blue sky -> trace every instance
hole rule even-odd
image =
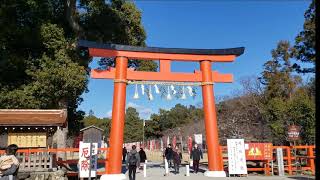
[[[233,63],[213,63],[212,68],[222,73],[232,73],[234,76],[234,83],[217,83],[214,88],[215,97],[230,95],[236,90],[240,88],[239,80],[244,77],[249,76],[259,76],[263,69],[263,63],[271,57],[270,52],[276,45],[279,40],[288,40],[293,43],[296,35],[302,30],[304,19],[303,15],[311,2],[307,0],[295,1],[277,1],[273,0],[265,1],[251,1],[245,0],[233,1],[211,1],[205,0],[193,1],[189,0],[185,1],[173,1],[139,0],[135,3],[142,13],[142,22],[147,34],[147,38],[146,42],[148,46],[180,48],[229,48],[245,46],[245,53],[239,57]],[[99,117],[107,117],[111,116],[113,92],[113,80],[104,80],[90,79],[88,86],[89,92],[82,95],[84,100],[78,108],[88,113],[91,108],[95,115]],[[196,89],[198,94],[194,99],[190,97],[185,100],[175,100],[168,101],[154,94],[155,99],[150,101],[140,95],[140,99],[136,100],[131,97],[134,95],[134,85],[127,86],[127,106],[135,107],[143,119],[148,119],[151,113],[157,113],[160,108],[169,109],[178,103],[186,105],[198,105],[202,104],[201,88]],[[200,67],[197,63],[179,62],[172,63],[172,71],[179,72],[192,72]],[[95,67],[95,60],[90,66]]]

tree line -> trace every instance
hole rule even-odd
[[[68,124],[70,134],[77,134],[82,127],[94,124],[105,129],[108,135],[110,126],[110,119],[106,118],[99,119],[92,113],[86,116],[84,112],[76,109],[83,100],[80,95],[88,91],[87,86],[90,69],[88,65],[92,60],[87,51],[76,46],[77,40],[82,39],[100,42],[108,42],[129,45],[145,46],[146,34],[141,22],[141,13],[131,1],[119,0],[105,1],[101,0],[93,1],[83,0],[79,1],[71,0],[17,1],[3,1],[0,8],[0,83],[0,108],[11,108],[18,109],[22,108],[45,109],[64,108],[68,109]],[[313,143],[315,135],[315,79],[311,78],[306,82],[301,79],[303,74],[315,75],[315,1],[313,0],[304,15],[305,19],[302,31],[296,36],[295,41],[292,45],[286,40],[279,41],[271,53],[271,57],[264,65],[264,70],[259,77],[252,77],[243,79],[241,92],[234,95],[217,104],[218,121],[221,140],[232,137],[245,137],[255,140],[269,140],[277,144],[287,143],[286,131],[287,125],[294,124],[302,126],[301,143]],[[152,114],[150,120],[146,121],[145,132],[146,138],[157,138],[169,133],[191,133],[196,131],[203,132],[203,112],[201,107],[190,106],[188,107],[178,104],[170,110],[160,109],[158,114]],[[142,140],[142,121],[134,108],[127,108],[125,134],[125,142]],[[149,61],[130,60],[129,67],[134,67],[140,70],[153,71],[157,70],[157,63]],[[113,59],[100,58],[99,63],[101,68],[115,65]]]

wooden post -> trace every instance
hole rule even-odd
[[[42,157],[43,153],[42,151],[39,155],[39,168],[42,168]]]
[[[311,169],[312,175],[315,175],[315,170],[314,155],[313,148],[314,147],[310,146],[308,148],[308,167],[312,168]]]
[[[31,170],[31,163],[30,165],[31,161],[31,158],[30,149],[28,149],[28,169]]]
[[[291,156],[291,152],[290,147],[288,147],[286,148],[287,154],[287,158],[288,172],[289,175],[292,175],[292,169]]]
[[[22,154],[22,159],[23,157],[22,162],[22,166],[21,170],[24,170],[26,165],[25,163],[27,162],[25,162],[26,156],[24,152]]]
[[[48,161],[47,156],[48,155],[46,151],[44,153],[45,156],[44,161],[44,169],[47,169],[47,159]]]
[[[52,153],[50,153],[49,158],[49,168],[52,169],[53,165],[53,157]]]
[[[107,174],[120,174],[122,167],[122,151],[124,131],[125,112],[126,94],[126,83],[128,59],[125,57],[116,57],[116,72],[114,82],[114,92],[113,101],[112,118],[110,138],[110,153],[108,153],[113,155],[108,157],[109,161],[106,171]]]
[[[38,153],[34,152],[32,156],[33,158],[32,157],[33,161],[33,170],[36,170],[36,163],[37,155],[36,154]]]

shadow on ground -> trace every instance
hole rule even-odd
[[[314,180],[315,178],[316,177],[306,176],[298,176],[290,177],[290,176],[287,178],[298,180]]]

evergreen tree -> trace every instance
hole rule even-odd
[[[126,111],[125,125],[124,134],[124,141],[127,142],[133,142],[142,141],[143,137],[143,121],[139,118],[139,114],[136,110],[136,109],[132,107],[128,107]]]
[[[100,0],[91,1],[85,0],[51,0],[35,1],[31,0],[25,1],[9,0],[11,1],[2,1],[0,11],[0,108],[39,108],[43,109],[60,108],[64,108],[68,109],[68,124],[70,133],[78,133],[82,125],[81,120],[83,117],[84,113],[76,110],[82,99],[80,95],[87,91],[88,74],[89,70],[88,65],[92,59],[88,55],[86,50],[76,48],[76,40],[83,39],[94,41],[117,43],[122,44],[144,46],[146,36],[141,21],[141,13],[131,1],[117,0],[108,1]],[[153,61],[143,62],[130,60],[129,66],[134,66],[143,69],[154,70],[157,66]]]
[[[301,81],[301,77],[292,75],[293,69],[291,65],[290,58],[291,50],[290,45],[288,41],[280,41],[275,49],[273,49],[271,53],[272,55],[272,59],[268,61],[264,64],[264,70],[262,73],[262,77],[260,77],[261,83],[265,86],[265,90],[266,99],[268,99],[277,97],[282,98],[290,98],[294,90]]]
[[[312,1],[309,7],[304,14],[305,20],[303,27],[303,31],[300,32],[297,36],[295,40],[295,42],[293,54],[295,58],[300,62],[296,63],[292,66],[300,73],[315,73],[315,66],[314,68],[316,58],[315,51],[316,38],[316,34],[315,11],[315,0],[312,0]],[[312,64],[313,67],[301,67],[302,62],[303,63]]]

